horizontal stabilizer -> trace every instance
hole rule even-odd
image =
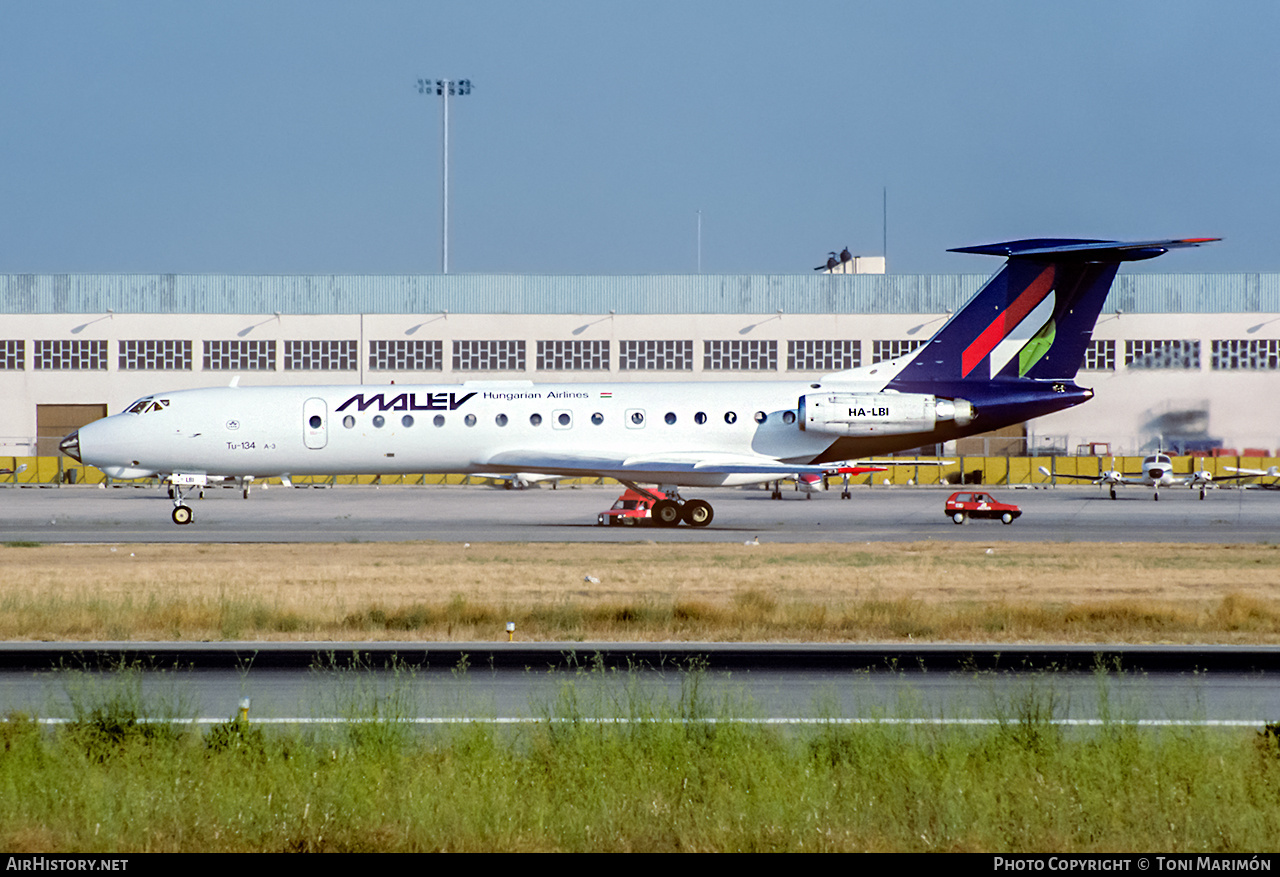
[[[1159,256],[1171,249],[1197,246],[1221,240],[1220,238],[1188,238],[1131,242],[1089,240],[1085,239],[1028,239],[961,248],[952,248],[949,252],[980,254],[1051,261],[1077,260],[1114,262],[1143,260]]]

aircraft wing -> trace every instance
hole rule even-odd
[[[730,454],[719,452],[670,452],[624,456],[607,452],[560,452],[515,450],[498,453],[487,458],[473,461],[475,465],[503,472],[515,471],[590,476],[622,474],[630,478],[645,480],[645,476],[656,477],[689,474],[757,475],[783,478],[799,475],[853,474],[883,470],[890,466],[945,465],[951,461],[889,460],[851,461],[810,465],[783,461],[762,455]]]
[[[1092,483],[1101,483],[1104,479],[1100,476],[1057,473],[1051,472],[1046,466],[1039,466],[1040,473],[1046,476],[1061,479],[1070,479],[1088,481]]]
[[[1274,466],[1264,469],[1257,469],[1230,467],[1223,467],[1228,471],[1238,473],[1233,476],[1220,476],[1214,479],[1218,481],[1241,481],[1252,478],[1280,477],[1280,467]],[[1265,483],[1259,482],[1255,484],[1240,485],[1249,488],[1274,489],[1280,489],[1280,485],[1276,483]]]
[[[620,472],[642,480],[646,474],[759,474],[767,476],[785,476],[793,474],[823,474],[832,470],[832,466],[789,463],[761,455],[743,455],[719,453],[677,452],[625,456],[606,452],[504,451],[486,458],[473,461],[475,465],[507,472],[514,471],[593,476]]]

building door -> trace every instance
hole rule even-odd
[[[59,404],[57,405],[37,405],[37,445],[36,454],[42,456],[55,456],[59,454],[58,444],[66,435],[94,421],[107,416],[107,404]]]

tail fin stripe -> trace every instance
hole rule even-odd
[[[988,326],[962,353],[962,378],[967,377],[1025,317],[1033,311],[1052,290],[1055,271],[1052,263],[1002,312]]]
[[[1031,357],[1024,368],[1020,361],[1019,372],[1021,377],[1047,350],[1049,345],[1045,345],[1038,351],[1028,351],[1028,345],[1034,339],[1051,323],[1056,304],[1056,293],[1053,291],[1016,327],[999,343],[990,355],[990,376],[994,377],[1000,373],[1011,360],[1025,354]]]

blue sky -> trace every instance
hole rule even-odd
[[[440,99],[417,94],[416,78],[470,78],[473,94],[451,102],[451,271],[516,273],[693,273],[697,264],[697,210],[703,215],[704,272],[809,273],[833,248],[880,254],[882,191],[888,190],[888,258],[891,273],[989,272],[991,258],[945,253],[946,248],[1039,235],[1120,238],[1223,236],[1224,243],[1139,265],[1162,271],[1280,271],[1280,64],[1280,4],[1273,2],[874,2],[326,2],[0,2],[0,272],[434,273],[440,270]]]

